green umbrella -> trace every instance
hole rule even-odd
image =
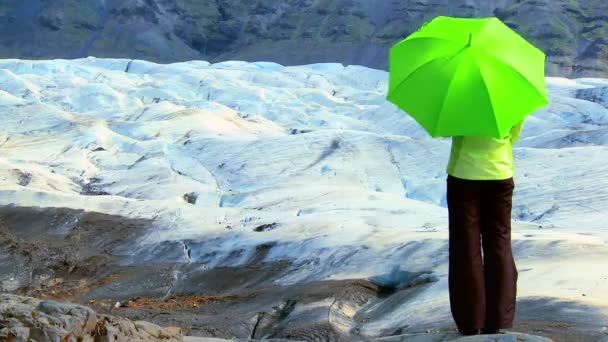
[[[459,18],[440,16],[423,25],[420,29],[396,44],[390,50],[389,90],[387,99],[409,114],[433,136],[489,136],[499,138],[506,136],[511,127],[533,111],[548,103],[544,73],[545,54],[496,18]]]

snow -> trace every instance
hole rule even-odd
[[[383,317],[366,325],[366,334],[393,326],[438,324],[450,320],[447,292],[447,213],[445,202],[445,171],[451,140],[430,138],[413,120],[386,101],[387,75],[384,71],[332,63],[285,67],[275,63],[231,61],[213,64],[202,61],[160,64],[137,60],[88,58],[83,59],[38,61],[0,59],[0,204],[79,208],[132,217],[156,218],[157,226],[145,237],[135,242],[124,263],[185,262],[183,250],[166,253],[172,242],[188,241],[191,261],[213,266],[245,263],[260,243],[274,243],[265,260],[292,259],[295,267],[277,282],[285,284],[314,279],[374,278],[400,283],[402,272],[433,275],[435,283],[395,307],[393,320]],[[605,160],[608,155],[608,80],[547,78],[551,103],[528,117],[520,142],[515,149],[516,167],[514,209],[513,245],[519,274],[518,298],[550,297],[594,305],[608,316],[608,273],[604,264],[608,257],[608,164]],[[240,259],[224,259],[234,249],[246,250]],[[187,203],[184,194],[195,193],[195,204]],[[269,231],[256,232],[253,228],[270,223]]]

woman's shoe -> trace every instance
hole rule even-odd
[[[500,329],[487,329],[485,328],[481,330],[481,334],[501,334]]]
[[[467,336],[474,335],[478,335],[480,333],[479,329],[465,329],[460,331],[461,334]]]

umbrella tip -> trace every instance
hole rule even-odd
[[[468,42],[467,46],[470,47],[471,45],[472,38],[472,34],[470,31],[469,36]]]

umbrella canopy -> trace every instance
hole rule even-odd
[[[488,136],[498,138],[506,136],[513,125],[524,119],[526,115],[548,103],[544,73],[545,54],[496,18],[459,18],[440,16],[423,25],[420,29],[390,48],[389,89],[387,99],[409,114],[433,136]]]

